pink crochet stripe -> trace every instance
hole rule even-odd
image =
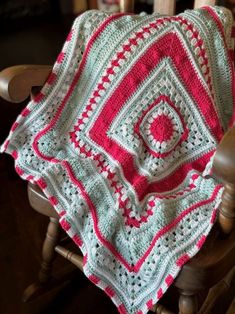
[[[51,85],[55,82],[57,75],[53,72],[51,72],[47,80],[47,84]]]
[[[217,216],[217,209],[214,209],[211,217],[210,223],[213,224],[214,224],[215,221]]]
[[[59,212],[59,216],[62,217],[66,214],[66,211],[65,210],[61,210],[63,211]]]
[[[34,176],[30,175],[29,174],[26,178],[26,180],[31,181],[29,182],[35,183],[34,180]]]
[[[11,154],[14,159],[17,159],[18,157],[18,153],[15,149]]]
[[[208,64],[208,59],[205,54],[205,50],[202,49],[201,46],[203,42],[199,35],[198,31],[194,29],[193,25],[189,21],[179,16],[175,17],[159,19],[155,22],[148,25],[148,27],[144,27],[142,33],[147,32],[152,28],[157,28],[166,21],[169,22],[173,21],[173,20],[185,25],[186,28],[192,32],[192,38],[197,39],[197,45],[199,49],[199,54],[203,61],[202,65],[207,67],[207,71],[209,71]],[[162,182],[157,186],[153,186],[145,193],[158,192],[163,192],[170,189],[169,185],[163,189],[164,183]],[[131,45],[137,45],[137,41],[132,38],[129,40],[129,44],[123,46],[123,51],[131,51]],[[176,186],[182,182],[182,178],[169,178],[169,181],[173,182],[177,182]],[[117,59],[113,60],[112,64],[117,66],[120,64],[117,62],[119,53],[117,53]],[[75,147],[77,147],[78,143],[77,144],[75,135],[72,131],[73,142],[75,143]],[[108,68],[107,71],[108,74],[115,74],[112,68]],[[90,104],[86,108],[84,112],[92,110]],[[75,131],[79,131],[79,122],[75,127]],[[96,103],[95,99],[91,98],[89,103]],[[98,90],[94,92],[98,94],[95,96],[99,96],[99,87]],[[84,123],[83,119],[79,119],[81,124],[85,124]],[[202,169],[195,168],[196,170],[200,171],[204,170]],[[106,81],[106,75],[102,78]],[[207,162],[206,160],[202,160],[202,162]],[[108,76],[107,81],[109,82]],[[180,170],[179,172],[181,172],[181,168]],[[209,80],[210,76],[208,79]]]
[[[222,24],[219,18],[218,17],[217,13],[209,6],[205,6],[202,8],[208,12],[208,13],[212,18],[217,25],[218,28],[224,40],[225,46],[226,44],[224,33],[224,29]]]
[[[8,140],[6,140],[3,145],[4,149],[4,151],[6,151],[9,145],[10,141]]]
[[[205,205],[210,203],[210,202],[214,201],[218,193],[221,188],[221,186],[216,186],[210,199],[204,200],[196,204],[195,204],[188,208],[184,211],[176,218],[169,224],[161,229],[155,236],[150,246],[142,257],[137,263],[134,268],[136,272],[137,271],[138,271],[145,260],[150,253],[158,239],[167,232],[174,227],[186,216],[190,213],[197,208]]]
[[[61,219],[63,220],[60,220],[60,224],[65,231],[69,231],[71,227],[71,226],[65,219]]]
[[[58,200],[55,196],[52,196],[48,197],[48,199],[53,206],[56,206],[58,204]]]
[[[98,238],[119,260],[129,271],[139,272],[138,271],[147,257],[151,252],[157,240],[167,232],[175,226],[188,214],[196,208],[204,205],[214,200],[221,186],[217,186],[214,191],[210,199],[200,202],[194,205],[187,209],[173,221],[158,232],[155,236],[150,246],[145,253],[142,258],[138,261],[136,265],[132,266],[127,263],[126,261],[115,248],[111,243],[106,240],[100,232],[98,225],[98,220],[95,207],[90,199],[83,186],[81,182],[77,180],[74,175],[72,170],[68,162],[64,161],[62,163],[68,173],[70,177],[72,182],[78,186],[81,191],[83,197],[86,201],[89,207],[92,214],[94,224],[94,228]],[[62,227],[67,231],[70,229],[71,225],[64,220],[60,221]],[[59,202],[52,201],[55,205]],[[18,173],[21,173],[19,168]],[[53,160],[52,162],[58,162]]]
[[[112,288],[108,286],[109,287],[104,288],[106,289],[104,290],[109,297],[112,298],[115,296],[115,293]]]
[[[84,198],[88,205],[91,212],[94,224],[94,228],[97,236],[98,238],[104,246],[108,248],[119,260],[129,271],[132,271],[132,267],[125,260],[110,242],[105,239],[101,233],[99,229],[98,223],[98,219],[96,213],[96,209],[88,194],[87,194],[83,185],[74,175],[71,167],[67,161],[63,161],[65,162],[61,162],[66,169],[70,177],[72,182],[76,185],[77,185],[81,192],[83,198]]]
[[[23,169],[22,169],[18,166],[16,166],[15,169],[19,176],[22,176],[24,173]]]
[[[197,244],[198,249],[200,249],[203,245],[206,239],[206,237],[204,234],[197,243],[196,246]]]
[[[185,51],[180,41],[176,35],[169,33],[151,46],[132,68],[131,74],[127,74],[117,88],[109,98],[99,116],[95,122],[89,133],[90,137],[94,141],[123,166],[123,170],[125,177],[134,188],[140,200],[149,192],[159,192],[158,187],[163,193],[163,182],[154,187],[149,188],[149,184],[146,177],[138,173],[135,166],[134,158],[131,154],[121,147],[118,143],[107,136],[107,131],[120,110],[120,106],[133,94],[138,86],[146,77],[154,66],[161,61],[161,55],[165,55],[170,56],[181,77],[192,96],[197,102],[201,111],[212,131],[218,140],[222,138],[223,132],[219,126],[220,124],[218,118],[210,98],[196,75],[188,77],[188,72],[195,73],[188,59],[181,56],[185,56]],[[184,180],[186,172],[183,168],[183,172],[177,171],[178,178],[169,179],[165,190],[170,190],[174,188]],[[201,170],[206,161],[203,156],[202,160],[197,160],[197,170]],[[178,51],[180,58],[176,57],[171,48],[172,42]],[[144,68],[142,64],[147,64]],[[147,63],[151,60],[151,64]],[[186,69],[192,69],[188,71]]]
[[[173,283],[174,279],[173,276],[169,274],[166,278],[165,281],[168,287],[171,287],[169,286]]]
[[[184,217],[198,207],[205,205],[209,203],[214,200],[218,192],[221,188],[221,186],[217,186],[214,191],[210,199],[202,201],[188,208],[169,224],[160,230],[155,236],[150,246],[140,260],[135,264],[137,265],[132,266],[126,262],[126,261],[111,243],[104,238],[99,229],[98,223],[98,219],[96,213],[96,209],[88,195],[85,190],[82,184],[74,175],[70,165],[67,161],[63,161],[62,163],[69,175],[73,183],[78,186],[81,191],[83,197],[86,201],[90,209],[92,216],[94,224],[94,228],[97,236],[100,241],[110,250],[123,265],[130,271],[138,272],[138,271],[147,257],[151,252],[157,240],[167,232],[177,225]],[[64,230],[68,231],[71,227],[69,223],[65,219],[59,222],[64,229]],[[199,241],[197,245],[199,248],[201,241],[203,240]],[[17,173],[21,173],[21,169],[18,169]],[[56,203],[54,200],[51,202],[58,204],[58,200]],[[48,199],[51,200],[51,197]],[[52,162],[56,162],[55,160]]]
[[[37,180],[37,183],[42,190],[44,190],[47,186],[47,184],[43,178],[39,178],[41,179]]]
[[[234,64],[234,60],[230,53],[230,59],[229,57],[230,62],[229,62],[232,80],[232,95],[231,95],[233,98],[233,115],[229,123],[229,127],[232,127],[234,123],[235,119],[235,77]],[[217,25],[218,28],[222,36],[224,43],[224,44],[228,51],[228,49],[224,34],[224,29],[222,24],[218,16],[212,8],[208,6],[207,6],[202,9],[205,9],[213,19]],[[231,37],[233,37],[233,32],[234,28],[233,26]]]
[[[150,310],[153,306],[153,301],[151,298],[146,304],[148,309]]]
[[[126,310],[125,306],[122,304],[118,306],[118,310],[120,314],[128,314],[128,312]]]
[[[21,113],[22,116],[24,117],[28,116],[28,115],[30,112],[30,110],[26,107]]]
[[[62,111],[76,84],[80,76],[82,70],[85,65],[86,59],[91,46],[96,39],[99,34],[112,20],[116,19],[125,14],[117,14],[117,15],[109,17],[97,30],[89,42],[87,48],[85,52],[80,66],[74,78],[69,90],[59,108],[54,119],[46,128],[36,135],[33,144],[33,148],[37,155],[43,159],[56,163],[59,161],[54,158],[46,156],[39,151],[38,146],[38,142],[41,137],[50,129],[51,129],[59,118]],[[63,163],[69,174],[71,178],[72,182],[79,186],[90,208],[92,208],[92,214],[94,222],[95,229],[97,233],[97,235],[102,241],[111,251],[111,252],[115,252],[115,256],[125,265],[127,269],[131,270],[130,266],[108,241],[103,238],[99,231],[97,222],[97,218],[95,212],[95,208],[90,199],[86,193],[83,187],[73,175],[70,166],[67,162]]]
[[[162,288],[160,288],[157,292],[157,298],[158,300],[162,298],[163,294]]]
[[[100,280],[97,276],[93,275],[89,275],[91,276],[88,276],[89,280],[95,284],[96,286],[100,281]]]
[[[73,30],[71,30],[68,35],[66,39],[66,43],[67,42],[71,41],[73,33]]]
[[[39,156],[44,159],[49,161],[54,158],[46,156],[39,151],[38,147],[38,143],[39,139],[51,129],[55,124],[59,118],[64,108],[74,89],[78,81],[85,66],[87,59],[89,51],[101,32],[105,29],[107,25],[111,23],[114,20],[126,14],[121,13],[119,14],[113,15],[106,19],[101,25],[95,32],[89,41],[87,45],[80,65],[75,75],[71,85],[61,104],[58,109],[54,118],[48,126],[40,132],[37,135],[34,140],[33,144],[33,148],[38,155]],[[44,95],[40,97],[39,97],[40,92],[37,97],[41,99]]]
[[[83,242],[80,237],[76,234],[77,235],[72,236],[74,237],[72,238],[75,243],[80,247],[83,245]]]
[[[117,198],[118,204],[119,202],[119,207],[123,209],[123,215],[126,219],[125,224],[136,228],[140,228],[141,223],[147,223],[149,216],[153,216],[153,208],[156,205],[154,200],[150,201],[146,206],[146,208],[140,218],[141,219],[135,219],[130,217],[131,209],[127,209],[126,206],[130,201],[128,197],[124,202],[122,199],[123,193],[120,191],[124,188],[120,182],[116,181],[114,172],[113,174],[108,167],[103,165],[103,161],[101,161],[101,155],[92,153],[83,145],[80,146],[80,142],[76,142],[79,148],[81,153],[85,154],[88,158],[92,157],[94,161],[95,160],[100,162],[96,165],[99,169],[99,173],[108,172],[107,178],[110,182],[110,187],[114,189],[114,193],[118,194]],[[155,196],[155,199],[166,199],[175,198],[179,195],[183,195],[187,192],[189,192],[196,187],[193,182],[181,192],[167,196],[165,196],[160,194]],[[72,138],[72,142],[75,142],[74,136],[76,136],[75,132],[71,132],[70,135]],[[199,175],[194,175],[192,178],[193,181],[197,179]],[[119,184],[119,187],[116,185]]]
[[[11,132],[14,132],[18,126],[19,124],[20,123],[16,122],[12,125],[11,130]]]
[[[188,254],[185,254],[183,255],[179,258],[178,259],[176,262],[176,265],[181,268],[183,265],[189,261],[190,257]]]
[[[168,185],[168,181],[174,180],[180,184],[182,179],[182,175],[178,176],[176,172],[175,174],[171,175],[164,179],[158,182],[150,183],[146,194],[156,192],[160,193],[168,190],[169,186]],[[214,154],[215,150],[214,150],[195,161],[190,163],[190,167],[186,164],[178,168],[179,173],[183,172],[186,176],[191,169],[199,170],[197,171],[203,171],[202,167],[201,170],[199,165],[198,167],[198,163],[203,165],[203,163],[206,164],[210,159],[213,154]],[[98,160],[99,156],[92,153],[86,149],[84,144],[81,148],[79,141],[76,140],[76,130],[70,133],[71,140],[75,145],[75,147],[80,149],[80,153],[85,154],[88,158],[93,157],[94,160]],[[175,198],[179,195],[183,195],[185,193],[190,191],[195,188],[195,184],[192,182],[189,187],[180,192],[168,196],[164,196],[160,194],[156,194],[156,199],[160,199]],[[139,221],[135,220],[134,225],[139,228],[141,222],[145,222],[148,220],[144,217]],[[110,187],[114,187],[118,182],[112,179],[109,174],[107,179],[110,180]],[[125,223],[129,225],[133,225],[133,220],[128,219]],[[192,178],[193,181],[197,179],[199,176],[195,174]],[[101,167],[100,174],[102,171],[102,163],[99,165],[98,163],[97,167]],[[129,217],[129,213],[124,212],[124,216]],[[153,201],[150,206],[152,207],[156,204]],[[150,215],[148,213],[147,217]],[[116,193],[120,192],[115,191]]]
[[[62,63],[64,59],[65,55],[65,52],[62,51],[62,53],[61,51],[57,58],[56,62],[58,63]]]
[[[40,91],[38,94],[33,97],[33,101],[36,103],[38,103],[43,99],[45,95]]]
[[[157,240],[167,232],[168,232],[174,227],[187,215],[197,208],[204,205],[208,204],[213,201],[216,197],[218,192],[221,188],[221,186],[217,186],[213,192],[211,197],[207,200],[202,201],[193,205],[187,209],[183,212],[169,224],[160,230],[155,236],[150,246],[145,253],[134,266],[129,265],[112,244],[104,238],[99,229],[98,223],[98,219],[96,214],[96,210],[94,205],[85,190],[81,182],[75,177],[71,168],[67,161],[63,161],[63,165],[66,169],[70,177],[72,182],[78,186],[81,191],[83,197],[86,201],[90,209],[92,216],[94,224],[94,228],[97,236],[102,243],[113,253],[126,268],[130,271],[138,272],[143,263],[148,256],[151,252]]]

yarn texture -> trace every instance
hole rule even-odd
[[[233,56],[234,35],[232,15],[229,10],[219,7],[205,7],[201,9],[188,11],[176,16],[117,14],[113,15],[95,10],[86,12],[76,19],[46,83],[40,92],[27,106],[18,117],[1,149],[15,157],[15,169],[22,178],[39,185],[60,216],[60,224],[82,251],[84,258],[84,272],[89,279],[107,293],[122,314],[144,314],[162,297],[184,264],[200,250],[216,219],[217,209],[221,200],[222,186],[211,174],[213,158],[217,145],[226,130],[234,123],[234,79]]]

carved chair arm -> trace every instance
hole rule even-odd
[[[45,65],[20,65],[18,66],[14,66],[7,68],[0,72],[0,96],[6,100],[15,103],[19,103],[25,100],[30,96],[32,88],[35,87],[43,86],[45,82],[51,71],[52,67]]]
[[[235,127],[233,127],[225,134],[218,146],[216,152],[214,159],[213,168],[215,174],[225,182],[228,183],[235,184]]]
[[[235,127],[233,127],[225,134],[222,140],[218,146],[216,152],[214,159],[213,168],[215,175],[223,181],[225,189],[223,194],[219,212],[219,222],[222,229],[225,234],[229,234],[233,229],[235,225]]]

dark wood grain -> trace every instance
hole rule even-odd
[[[13,103],[20,103],[26,100],[29,96],[31,92],[33,87],[43,86],[45,82],[51,71],[52,67],[44,65],[20,65],[11,67],[5,69],[0,72],[0,96],[4,99]]]

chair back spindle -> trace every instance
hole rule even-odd
[[[235,148],[234,144],[235,132],[235,128],[232,128],[227,132],[218,146],[214,158],[213,167],[213,171],[216,176],[221,179],[224,184],[224,191],[222,196],[222,200],[220,205],[219,216],[219,223],[222,230],[225,234],[230,234],[234,230],[235,226],[235,171],[234,162]]]
[[[175,13],[176,4],[176,0],[154,0],[154,2],[153,11],[162,14],[170,15],[174,15]],[[134,12],[134,0],[120,0],[120,11],[124,13],[127,12]],[[204,6],[211,5],[215,5],[217,2],[217,0],[195,0],[194,3],[194,8],[198,8]]]
[[[124,13],[127,12],[134,12],[134,0],[120,0],[120,12]]]
[[[174,15],[175,13],[176,1],[174,0],[154,0],[154,9],[153,7],[154,12],[157,12],[161,14],[170,15]]]
[[[211,5],[215,5],[217,1],[215,0],[195,0],[194,3],[194,8],[199,8],[205,6]]]

